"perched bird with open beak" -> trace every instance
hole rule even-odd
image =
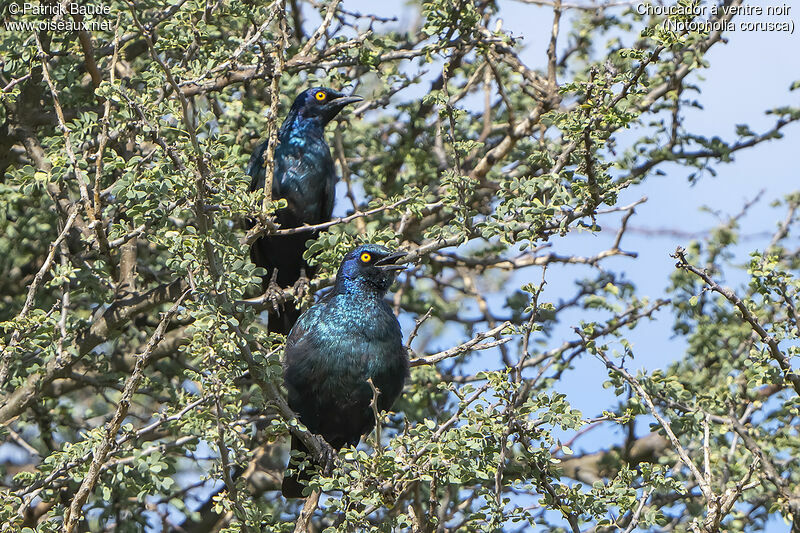
[[[379,411],[390,409],[400,394],[409,371],[409,363],[399,322],[384,298],[398,271],[405,267],[397,262],[407,255],[378,245],[369,244],[357,247],[345,256],[338,271],[334,288],[317,303],[300,316],[287,338],[284,363],[284,375],[289,404],[303,424],[312,432],[322,436],[334,449],[356,444],[376,425],[372,408],[373,392],[368,382],[370,378],[378,392],[377,405]],[[309,469],[284,476],[282,491],[286,498],[301,497],[304,486],[301,482],[311,478]],[[292,449],[309,453],[301,441],[292,435]]]

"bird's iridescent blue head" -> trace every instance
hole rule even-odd
[[[363,100],[362,97],[353,95],[349,96],[329,88],[319,87],[313,87],[304,91],[297,96],[292,105],[290,111],[290,116],[294,116],[305,119],[317,119],[323,126],[331,120],[345,107],[350,104]]]
[[[397,261],[407,255],[404,251],[393,251],[383,246],[372,244],[366,244],[357,247],[345,255],[336,278],[336,289],[345,291],[363,289],[370,289],[384,294],[394,281],[397,271],[405,269],[404,265],[397,264]]]

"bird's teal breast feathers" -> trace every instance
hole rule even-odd
[[[397,360],[402,352],[402,335],[399,325],[387,304],[378,298],[349,294],[338,294],[327,305],[314,308],[303,317],[304,327],[308,328],[315,361],[306,361],[312,366],[308,369],[312,375],[317,368],[324,368],[329,378],[343,385],[364,382],[364,376],[379,379],[386,373],[401,371]],[[392,354],[388,358],[382,354]]]

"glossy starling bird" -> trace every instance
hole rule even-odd
[[[289,205],[275,214],[281,229],[324,223],[330,220],[334,202],[336,177],[331,152],[324,135],[324,128],[346,105],[363,100],[357,96],[348,96],[328,88],[315,87],[305,90],[296,97],[279,131],[275,150],[272,199],[284,198]],[[299,280],[304,269],[308,277],[313,274],[302,257],[306,241],[317,237],[315,232],[302,232],[291,235],[262,237],[251,246],[251,261],[268,271],[263,281],[265,290],[277,269],[276,284],[282,288],[290,287]],[[253,153],[246,172],[251,178],[250,191],[264,187],[265,176],[264,157],[268,141],[264,141]],[[294,306],[288,303],[281,312],[272,313],[269,318],[269,330],[287,334],[300,314]]]
[[[344,258],[337,275],[334,288],[299,318],[288,336],[285,351],[284,374],[290,406],[309,430],[320,435],[335,449],[348,445],[357,445],[361,437],[374,427],[375,422],[371,403],[374,394],[367,381],[370,377],[379,392],[377,406],[380,411],[389,409],[401,393],[409,366],[400,326],[384,297],[398,270],[404,269],[395,262],[407,254],[376,245],[362,245],[349,252]],[[299,481],[310,479],[310,471],[304,470],[299,475],[285,476],[282,485],[283,495],[288,498],[301,497],[303,486]],[[292,449],[308,453],[307,448],[292,435]]]

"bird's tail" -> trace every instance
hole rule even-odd
[[[306,468],[299,471],[295,468],[293,473],[286,472],[283,479],[281,489],[282,493],[285,498],[304,498],[302,492],[312,478],[316,465],[312,458],[311,454],[304,444],[295,435],[291,435],[291,450],[305,453],[307,459],[313,463]],[[290,457],[288,466],[292,466],[293,459]]]

